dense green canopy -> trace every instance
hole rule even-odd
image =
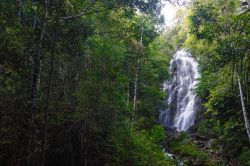
[[[199,161],[201,165],[225,165],[229,162],[236,165],[250,165],[250,135],[248,135],[250,114],[250,79],[250,22],[249,7],[236,0],[195,0],[188,3],[184,1],[170,1],[174,4],[186,4],[176,13],[176,24],[172,27],[166,27],[163,32],[161,11],[163,1],[157,0],[6,0],[0,0],[0,7],[0,165],[7,166],[56,166],[81,166],[166,166],[176,165],[179,160]],[[172,135],[158,123],[159,110],[164,110],[168,107],[166,103],[167,94],[162,90],[162,82],[171,79],[168,68],[172,56],[179,48],[187,48],[199,62],[200,79],[196,91],[202,101],[203,108],[197,116],[197,123],[192,134],[180,134]],[[193,133],[215,142],[207,149],[200,149],[192,138]],[[164,154],[163,147],[176,155],[178,159],[172,159]]]

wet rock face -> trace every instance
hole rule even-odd
[[[204,101],[202,101],[202,99],[198,97],[196,97],[195,100],[195,105],[196,115],[194,123],[195,124],[191,127],[190,128],[189,130],[192,132],[192,131],[196,131],[199,126],[200,123],[204,120],[204,116],[203,114],[205,110],[204,105]],[[193,130],[190,130],[191,129]]]
[[[168,109],[160,113],[160,121],[164,126],[168,128],[175,129],[178,131],[186,131],[194,124],[196,112],[196,104],[197,98],[194,92],[194,89],[196,84],[196,80],[198,77],[198,65],[196,61],[192,58],[191,54],[183,50],[177,52],[171,62],[170,67],[170,71],[172,76],[172,80],[164,82],[164,88],[167,94],[168,94],[168,98],[167,102],[169,107]]]

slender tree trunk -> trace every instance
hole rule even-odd
[[[87,166],[88,162],[87,157],[88,153],[87,155],[88,151],[87,142],[87,121],[85,117],[84,122],[84,131],[85,129],[84,138],[84,166]]]
[[[241,82],[240,77],[238,71],[236,73],[237,75],[239,88],[240,94],[241,103],[242,107],[243,114],[245,125],[245,126],[247,133],[249,141],[250,143],[250,127],[248,119],[246,110],[244,101],[244,97],[243,95]]]
[[[42,43],[44,36],[47,23],[48,16],[49,2],[50,1],[45,1],[45,12],[41,30],[40,35],[39,35],[37,44],[35,48],[35,52],[34,52],[32,57],[33,59],[33,69],[31,87],[29,100],[27,106],[28,111],[26,112],[25,119],[25,128],[26,132],[25,133],[25,137],[27,137],[27,153],[28,151],[27,158],[27,165],[29,166],[32,151],[31,149],[32,141],[34,133],[34,131],[33,131],[35,127],[34,122],[34,116],[35,112],[37,109],[36,103],[37,101],[37,93],[39,85],[39,81],[41,66],[41,57],[42,47]],[[22,144],[20,149],[21,151],[22,149]]]
[[[140,59],[138,56],[136,67],[135,76],[134,85],[134,89],[133,104],[133,122],[135,119],[136,106],[137,96],[137,90],[138,84],[139,70],[140,63]]]
[[[138,85],[139,72],[140,64],[140,55],[142,54],[142,50],[143,48],[139,48],[141,49],[139,53],[137,61],[135,74],[134,87],[133,105],[133,121],[135,120],[136,110],[137,93]],[[143,17],[141,31],[140,41],[141,47],[143,47],[143,38],[144,24],[143,26],[144,22],[144,18]]]
[[[82,164],[83,152],[82,154],[83,150],[83,146],[84,134],[84,122],[81,121],[80,126],[80,153],[79,157],[80,155],[79,162],[81,166]]]
[[[18,16],[20,19],[23,11],[23,1],[21,0],[19,0],[19,7]]]
[[[126,104],[128,111],[130,107],[129,108],[130,100],[130,86],[129,81],[128,79],[127,88],[127,102]],[[128,115],[126,115],[126,125],[129,125],[130,127],[129,119],[130,119]]]
[[[127,103],[126,104],[127,108],[129,108],[129,104],[130,94],[130,88],[129,81],[128,79],[127,88]],[[128,70],[128,75],[129,77],[130,70]]]
[[[45,12],[44,19],[40,35],[38,40],[37,49],[37,50],[33,56],[34,66],[32,79],[31,94],[31,104],[32,112],[34,111],[36,98],[37,96],[37,91],[39,80],[40,73],[41,61],[41,59],[42,43],[44,36],[47,23],[48,16],[49,2],[50,4],[49,0],[47,1],[45,1]]]
[[[127,148],[128,140],[126,135],[125,139],[124,148],[124,161],[127,165]]]
[[[57,15],[56,19],[55,28],[53,35],[53,39],[51,51],[50,68],[49,72],[49,76],[47,85],[48,85],[46,97],[45,110],[44,108],[45,112],[44,118],[45,120],[44,131],[44,135],[42,151],[42,166],[44,166],[45,165],[46,153],[47,138],[48,124],[48,113],[50,98],[52,83],[54,71],[55,55],[55,49],[56,41],[58,30],[58,26],[59,10],[59,4],[57,10]]]

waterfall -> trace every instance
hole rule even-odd
[[[199,77],[198,70],[198,63],[195,61],[190,53],[184,50],[179,50],[173,57],[170,63],[170,72],[173,78],[169,81],[164,82],[164,91],[166,91],[168,95],[168,99],[167,102],[169,107],[166,111],[161,111],[160,116],[160,122],[166,127],[179,131],[186,131],[194,124],[196,113],[196,96],[194,90],[197,83],[197,78]]]

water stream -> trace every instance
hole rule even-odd
[[[164,82],[164,90],[168,94],[168,98],[167,102],[169,107],[166,111],[161,111],[160,116],[160,121],[166,128],[174,130],[178,132],[183,131],[187,131],[190,127],[194,125],[196,113],[196,95],[194,89],[197,83],[197,78],[199,77],[198,70],[198,64],[195,60],[190,53],[184,50],[179,50],[173,57],[170,63],[170,71],[172,78],[171,80]],[[174,159],[174,156],[178,166],[183,166],[184,164],[182,160],[178,159],[178,157],[170,153],[163,149],[165,156]]]

